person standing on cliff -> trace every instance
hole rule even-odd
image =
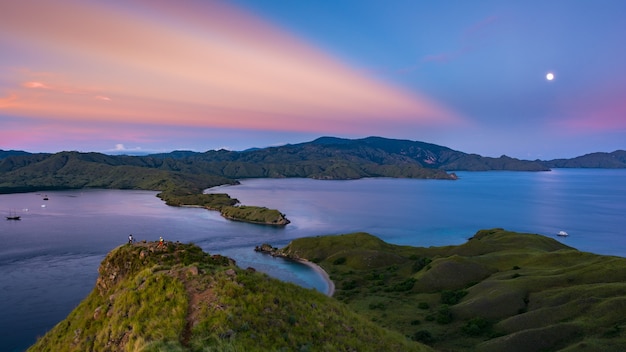
[[[162,236],[160,236],[159,242],[157,248],[163,248],[164,246],[164,240]]]
[[[128,239],[129,242],[127,243],[132,244],[134,241],[134,239],[132,234],[129,234]]]

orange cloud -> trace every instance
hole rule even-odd
[[[367,76],[251,15],[219,2],[201,2],[137,1],[119,4],[65,0],[54,2],[24,0],[5,3],[0,16],[0,39],[37,53],[46,60],[29,59],[29,71],[53,72],[42,83],[21,70],[16,80],[27,83],[7,88],[19,95],[23,103],[18,105],[4,104],[0,106],[14,115],[70,119],[209,126],[299,130],[316,130],[322,125],[330,125],[349,130],[360,124],[377,124],[381,121],[428,125],[458,122],[459,117],[430,99]]]
[[[18,98],[17,99],[17,95],[12,93],[13,94],[11,94],[4,98],[0,98],[0,109],[9,108],[15,105],[16,102]]]
[[[24,87],[29,88],[36,88],[34,89],[40,88],[44,89],[48,89],[50,88],[43,83],[39,82],[34,82],[34,81],[32,82],[25,82],[23,85]]]

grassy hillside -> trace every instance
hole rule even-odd
[[[163,248],[158,248],[156,243],[140,243],[117,247],[101,263],[96,288],[69,315],[27,351],[317,351],[431,351],[428,347],[411,341],[398,333],[386,330],[353,312],[341,303],[318,292],[274,279],[250,269],[242,270],[226,257],[204,253],[199,247],[189,244],[172,243]]]
[[[297,258],[305,258],[319,264],[329,273],[337,288],[335,297],[373,322],[444,351],[626,351],[626,259],[580,252],[544,236],[510,232],[500,229],[480,231],[465,244],[456,246],[422,248],[392,245],[366,233],[297,239],[278,252],[282,255]]]
[[[103,188],[122,189],[136,189],[200,193],[203,189],[218,185],[235,183],[236,181],[219,176],[203,173],[196,174],[173,170],[143,167],[130,162],[131,157],[114,157],[96,153],[63,152],[51,155],[39,154],[24,156],[10,157],[0,160],[0,193],[8,193],[60,189]]]
[[[0,161],[0,170],[4,168],[5,172],[0,173],[0,193],[7,193],[62,189],[102,188],[107,189],[137,189],[162,191],[157,195],[170,206],[192,205],[220,211],[223,216],[233,220],[274,225],[285,225],[290,222],[277,210],[247,205],[245,209],[235,206],[239,200],[232,199],[226,194],[207,195],[202,193],[203,189],[224,184],[238,184],[236,180],[201,172],[193,174],[192,170],[180,171],[182,168],[176,166],[174,161],[157,163],[149,167],[142,163],[140,159],[126,156],[117,157],[94,153],[63,152],[52,155],[22,155],[12,158],[6,158]]]

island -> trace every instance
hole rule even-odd
[[[179,351],[221,350],[358,351],[619,351],[626,346],[624,307],[626,300],[626,258],[598,255],[579,251],[548,237],[496,228],[478,231],[463,244],[428,248],[389,244],[367,233],[321,236],[296,239],[283,248],[261,245],[256,250],[277,256],[316,264],[328,273],[337,288],[331,296],[272,278],[251,268],[239,268],[232,259],[216,254],[210,255],[194,244],[145,242],[122,245],[111,251],[102,262],[94,289],[69,315],[35,343],[28,351],[86,351],[90,350]]]
[[[498,158],[469,154],[438,145],[417,141],[370,137],[359,139],[347,139],[331,137],[321,137],[309,142],[241,151],[216,150],[203,152],[179,151],[139,156],[113,155],[91,152],[64,151],[52,154],[0,150],[0,193],[10,193],[92,188],[156,190],[165,202],[174,206],[199,206],[218,211],[227,219],[276,226],[285,226],[290,222],[280,211],[256,206],[238,206],[238,201],[221,196],[210,198],[203,196],[203,190],[217,186],[238,184],[240,179],[263,178],[309,178],[321,180],[347,180],[371,177],[383,177],[448,180],[453,181],[459,179],[453,171],[486,171],[490,170],[549,171],[551,167],[601,167],[626,168],[626,152],[596,153],[567,160],[539,161],[520,160],[503,155]]]
[[[535,234],[519,233],[497,228],[478,231],[462,245],[424,248],[389,244],[367,233],[357,233],[334,236],[321,236],[296,239],[282,249],[266,244],[258,246],[255,250],[275,256],[316,263],[329,274],[337,287],[333,297],[369,320],[441,351],[619,351],[626,347],[626,321],[623,316],[626,299],[626,258],[599,255],[578,251],[551,238]]]
[[[386,350],[426,352],[433,351],[430,347],[408,339],[400,333],[384,328],[353,311],[346,305],[319,292],[274,279],[251,268],[243,269],[236,266],[234,261],[221,255],[210,255],[194,244],[170,243],[160,247],[156,241],[121,245],[109,253],[99,267],[99,275],[93,290],[70,314],[36,342],[28,351],[206,351],[382,351]]]
[[[232,198],[227,194],[221,193],[180,194],[180,192],[172,191],[170,192],[160,192],[157,196],[166,202],[167,205],[174,206],[201,207],[210,210],[219,211],[222,216],[226,219],[264,225],[280,226],[284,226],[290,223],[283,213],[275,209],[257,206],[250,206],[236,205],[240,202],[236,199]]]

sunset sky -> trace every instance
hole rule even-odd
[[[596,151],[608,152],[626,148],[626,0],[430,1],[398,0],[269,1],[261,0],[176,0],[9,0],[0,2],[0,148],[42,152],[69,150],[108,152],[160,152],[180,149],[200,151],[223,148],[233,150],[305,142],[324,135],[351,138],[374,136],[423,141],[487,156],[505,155],[525,159],[572,157]]]

